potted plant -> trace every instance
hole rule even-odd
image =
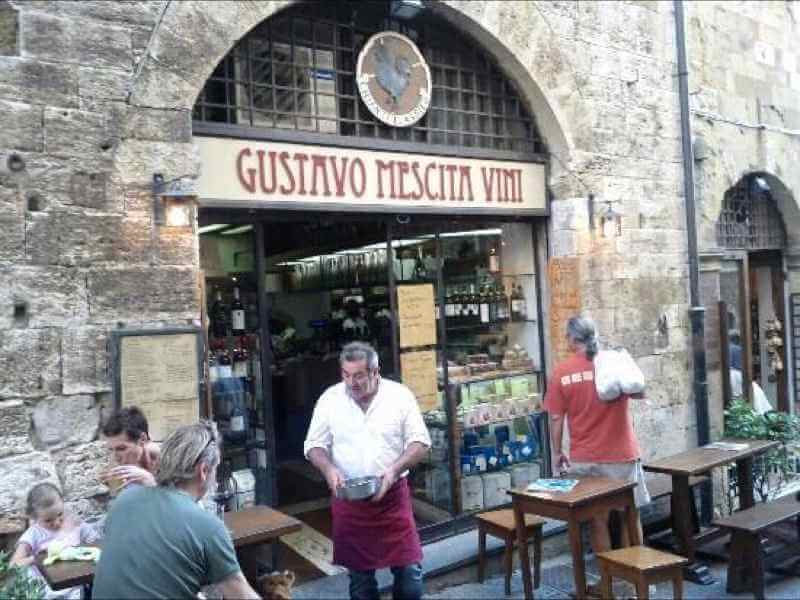
[[[0,597],[10,600],[41,600],[45,598],[45,587],[42,581],[29,575],[27,567],[12,566],[10,563],[10,557],[5,551],[0,551]]]

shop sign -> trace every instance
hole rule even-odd
[[[491,214],[546,214],[544,164],[436,156],[209,137],[197,137],[196,142],[199,148],[202,166],[198,187],[200,202],[206,205],[230,206],[242,203],[272,205],[327,205],[331,207],[410,210],[416,208],[435,209],[439,212],[485,212]]]
[[[429,68],[417,46],[407,36],[391,31],[374,34],[367,42],[359,54],[356,70],[356,81],[361,98],[371,113],[379,120],[391,126],[400,127],[408,127],[419,121],[429,108],[431,97],[432,81]]]

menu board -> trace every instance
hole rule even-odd
[[[196,332],[163,334],[120,335],[118,354],[119,374],[118,387],[119,403],[121,407],[136,406],[141,409],[148,420],[150,437],[155,441],[162,441],[179,426],[196,422],[199,417],[199,364]]]
[[[397,286],[399,326],[399,334],[400,348],[404,348],[435,345],[437,336],[435,314],[434,291],[432,284],[416,284]]]
[[[580,310],[579,267],[579,259],[575,257],[564,257],[560,258],[551,258],[548,267],[548,277],[551,299],[551,305],[549,313],[550,329],[550,337],[552,344],[553,359],[557,362],[567,358],[570,354],[566,337],[566,325],[569,318],[578,314]]]
[[[433,409],[438,408],[436,358],[436,352],[431,350],[401,353],[400,357],[402,382],[413,391],[417,399],[421,412],[425,412]]]

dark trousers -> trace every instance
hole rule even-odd
[[[407,566],[390,568],[394,578],[392,595],[395,600],[419,600],[423,593],[423,574],[421,564],[416,563]],[[379,596],[375,570],[359,571],[349,571],[350,580],[349,591],[351,600],[377,600]]]

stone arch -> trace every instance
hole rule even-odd
[[[154,31],[131,86],[129,100],[132,105],[145,108],[191,111],[197,96],[216,65],[244,35],[257,25],[298,0],[280,0],[256,2],[195,1],[168,2]],[[500,10],[498,17],[490,19],[495,13],[486,9],[494,2],[478,1],[446,0],[431,3],[429,10],[469,34],[497,59],[498,63],[516,83],[530,106],[549,151],[558,154],[561,161],[567,162],[574,146],[570,130],[562,110],[554,100],[557,80],[541,71],[540,61],[534,60],[542,46],[552,50],[558,46],[555,34],[535,10],[525,17],[535,28],[519,35],[504,36],[503,28],[512,16]],[[192,31],[191,38],[181,34]]]
[[[741,174],[736,183],[728,188],[726,194],[738,186],[746,185],[752,178],[757,177],[763,179],[769,189],[768,195],[782,218],[786,236],[786,244],[783,250],[787,251],[792,249],[796,252],[800,250],[800,210],[792,193],[779,177],[765,171],[748,171]],[[719,217],[722,201],[720,201],[720,205],[717,209],[717,220]]]

